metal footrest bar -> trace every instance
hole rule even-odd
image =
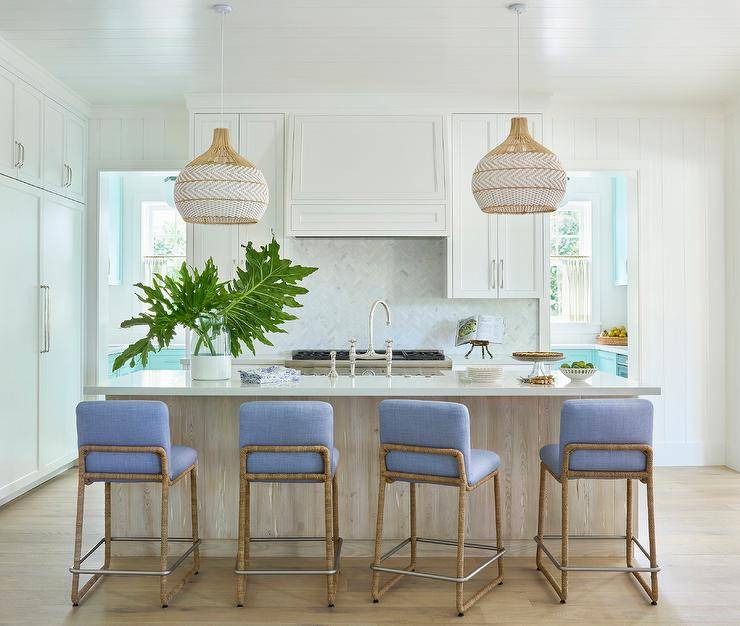
[[[235,565],[234,573],[238,575],[329,575],[336,574],[340,568],[340,561],[343,539],[340,537],[334,541],[334,550],[333,567],[330,569],[278,569],[274,568],[266,569],[249,569],[241,570]],[[326,542],[326,537],[256,537],[249,540],[250,543],[289,542]]]
[[[188,543],[192,544],[188,548],[168,569],[163,571],[141,570],[96,569],[78,568],[71,567],[69,570],[72,574],[92,575],[96,574],[105,575],[134,576],[157,576],[161,577],[171,575],[182,563],[201,543],[201,539],[197,539],[194,543],[192,538],[184,537],[178,537],[176,538],[168,538],[167,542],[180,543]],[[110,542],[160,542],[162,537],[111,537]],[[106,542],[104,537],[99,542],[92,547],[80,560],[80,565],[102,545]]]
[[[552,563],[559,571],[592,572],[601,572],[622,573],[659,572],[661,568],[657,566],[655,567],[607,567],[585,566],[563,566],[555,556],[550,551],[544,543],[544,539],[561,539],[562,535],[546,535],[541,539],[537,536],[534,537],[534,541],[543,551]],[[620,539],[625,540],[626,536],[569,536],[569,538],[580,539]],[[636,538],[632,536],[632,541],[635,543],[645,556],[649,558],[649,554]]]
[[[411,571],[407,569],[402,569],[371,565],[371,570],[384,572],[452,582],[461,583],[467,582],[487,567],[499,559],[506,552],[505,548],[500,549],[495,546],[465,542],[463,547],[497,552],[494,556],[487,560],[472,571],[463,577],[454,577],[424,572]],[[416,539],[417,543],[425,543],[441,545],[457,546],[457,541],[417,537]],[[395,554],[412,541],[410,537],[392,548],[380,557],[381,562]]]

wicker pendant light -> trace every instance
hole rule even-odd
[[[502,214],[521,214],[554,212],[560,204],[565,194],[566,184],[566,173],[556,155],[533,139],[528,130],[527,118],[518,116],[512,119],[510,133],[506,140],[486,154],[477,165],[472,177],[472,192],[483,213]],[[517,112],[520,112],[519,62],[519,17],[527,9],[525,4],[517,3],[507,7],[517,14]]]
[[[215,128],[212,144],[208,150],[185,166],[176,179],[174,191],[175,204],[184,221],[194,223],[221,224],[249,224],[258,222],[265,213],[269,200],[269,190],[263,173],[245,158],[240,155],[230,146],[228,128]],[[230,5],[218,4],[213,6],[213,10],[221,14],[221,115],[223,121],[223,32],[224,16],[232,10]]]

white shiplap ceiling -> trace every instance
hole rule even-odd
[[[398,92],[407,93],[509,92],[513,88],[514,16],[506,8],[507,0],[231,0],[235,11],[226,18],[226,91],[234,93]],[[529,2],[529,10],[522,18],[522,91],[602,98],[669,100],[721,100],[733,97],[740,86],[740,0],[539,0]],[[219,17],[210,11],[211,2],[196,0],[1,0],[0,5],[0,35],[91,102],[103,104],[182,101],[184,94],[214,92],[218,89]]]

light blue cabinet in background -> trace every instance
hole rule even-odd
[[[560,349],[556,347],[552,349],[562,352],[565,357],[562,361],[557,362],[553,364],[553,369],[559,368],[564,362],[571,363],[574,361],[583,361],[587,363],[593,363],[596,369],[613,375],[617,375],[617,360],[618,356],[616,353],[595,349]]]

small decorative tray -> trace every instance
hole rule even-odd
[[[519,378],[520,382],[527,384],[540,385],[552,385],[556,382],[554,376],[550,375],[538,375],[534,376],[521,377]]]
[[[565,355],[561,352],[515,352],[511,354],[515,360],[526,362],[552,362],[562,360]]]

